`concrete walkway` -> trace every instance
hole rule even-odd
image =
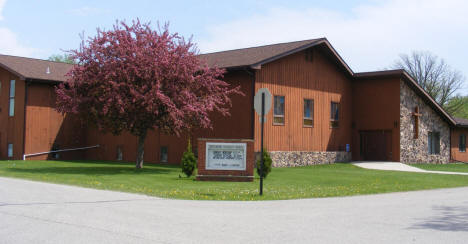
[[[468,173],[459,172],[437,171],[431,171],[422,169],[405,164],[397,162],[363,162],[359,161],[352,163],[352,164],[362,168],[369,169],[380,170],[401,171],[409,172],[426,173],[444,174],[455,175],[468,175]]]

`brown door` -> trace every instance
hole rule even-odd
[[[369,161],[391,161],[391,138],[392,134],[391,131],[381,130],[376,131],[360,131],[360,154],[362,160]]]

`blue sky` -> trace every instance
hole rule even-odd
[[[321,37],[326,37],[355,72],[379,70],[388,67],[402,53],[408,53],[412,50],[428,50],[445,59],[448,64],[468,75],[467,49],[468,37],[468,3],[460,0],[436,0],[338,1],[249,1],[245,0],[229,1],[157,1],[143,0],[121,1],[93,0],[61,0],[0,0],[0,53],[30,57],[45,58],[65,50],[77,48],[80,42],[79,34],[84,31],[85,36],[94,35],[96,27],[109,28],[118,19],[132,20],[138,17],[143,21],[159,22],[170,22],[170,29],[187,37],[192,36],[202,52],[215,51],[259,45]],[[468,83],[462,93],[468,95]]]

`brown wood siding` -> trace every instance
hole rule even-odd
[[[337,65],[318,49],[314,48],[312,61],[306,60],[306,51],[297,53],[264,65],[257,73],[255,89],[268,88],[272,94],[285,96],[285,125],[273,125],[273,101],[272,109],[268,115],[265,125],[265,148],[270,151],[345,151],[345,145],[351,143],[351,114],[352,110],[351,79],[339,69]],[[303,99],[314,99],[314,128],[308,128],[303,126]],[[330,128],[331,101],[340,103],[339,128]],[[260,151],[260,129],[259,116],[255,114],[255,151]]]
[[[28,84],[28,94],[26,111],[26,121],[25,152],[27,154],[51,151],[54,145],[58,146],[58,149],[67,149],[81,147],[85,146],[85,136],[84,129],[78,119],[72,115],[63,115],[54,110],[56,98],[53,85],[34,83]],[[78,159],[83,157],[83,151],[75,151],[73,152],[64,152],[59,154],[59,159]],[[52,156],[49,154],[28,157],[29,160],[39,160],[48,159]]]
[[[230,110],[230,116],[225,117],[218,113],[213,113],[210,115],[213,122],[213,128],[194,131],[192,138],[192,147],[196,147],[196,138],[212,138],[235,139],[252,139],[252,113],[253,101],[252,84],[253,78],[245,71],[234,71],[226,74],[224,80],[233,86],[241,86],[241,89],[245,96],[236,95],[232,97],[232,107]],[[89,128],[87,134],[87,144],[98,144],[102,146],[98,149],[87,150],[86,155],[86,159],[111,160],[117,160],[117,147],[120,146],[123,152],[123,161],[135,161],[136,157],[136,153],[137,141],[136,137],[128,133],[117,136],[100,133],[95,129]],[[145,144],[145,148],[144,161],[154,163],[160,163],[160,150],[161,146],[167,146],[168,150],[168,163],[175,164],[180,163],[181,157],[187,146],[187,135],[182,135],[178,136],[160,134],[157,129],[149,131]]]
[[[0,99],[0,159],[12,159],[7,157],[7,143],[13,143],[13,159],[17,160],[22,159],[23,152],[24,126],[24,112],[25,90],[25,82],[5,69],[0,68],[0,80],[1,84]],[[10,80],[15,80],[15,108],[13,117],[9,117],[9,102]]]
[[[452,128],[451,131],[451,159],[455,161],[466,162],[468,162],[468,152],[460,152],[459,149],[459,139],[461,134],[463,134],[468,137],[468,128]]]
[[[359,80],[353,81],[353,146],[352,150],[353,154],[353,160],[362,160],[360,153],[360,141],[359,131],[391,131],[392,135],[391,139],[392,143],[391,150],[391,161],[400,161],[400,134],[399,130],[400,112],[400,93],[399,89],[400,79],[396,78],[390,79],[379,79]]]

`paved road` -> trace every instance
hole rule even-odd
[[[337,198],[332,198],[255,202],[186,201],[161,199],[132,194],[105,191],[4,178],[0,178],[0,243],[468,243],[468,188],[462,188]]]

